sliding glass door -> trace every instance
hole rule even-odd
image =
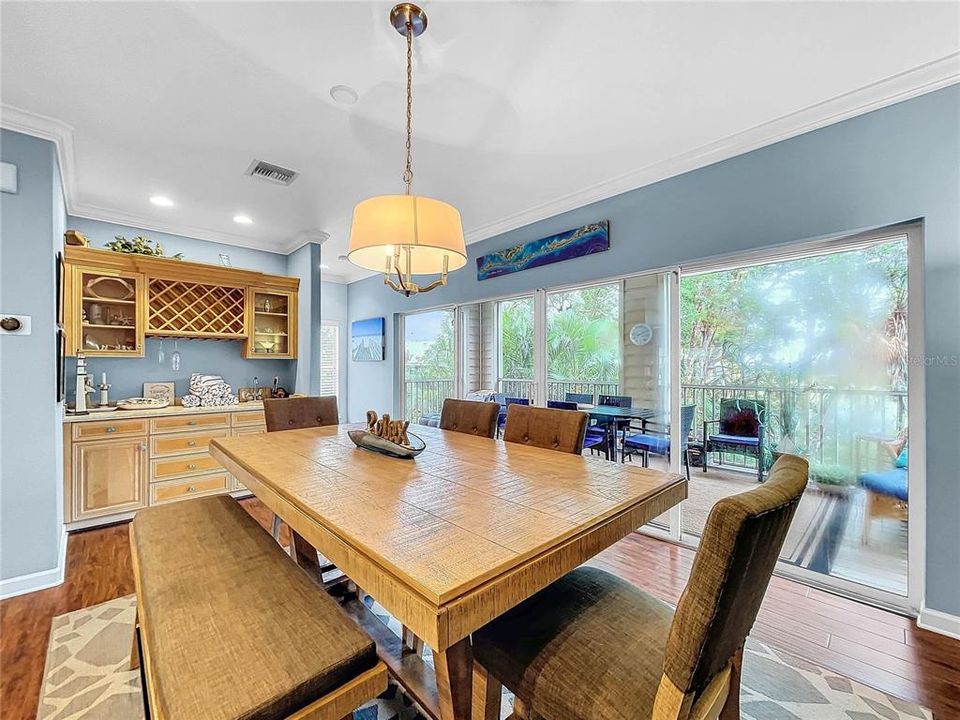
[[[431,419],[438,418],[445,397],[456,397],[457,355],[457,340],[455,330],[455,309],[449,308],[405,315],[402,322],[403,336],[403,385],[402,410],[403,416],[415,424],[431,424]]]
[[[546,293],[546,384],[548,400],[566,400],[568,395],[590,395],[595,399],[603,395],[617,395],[620,389],[622,369],[621,320],[622,282],[604,284]]]
[[[496,301],[494,304],[496,316],[497,391],[506,397],[536,400],[535,385],[535,368],[536,342],[534,300],[533,295]]]
[[[781,454],[798,454],[809,462],[809,481],[781,553],[780,571],[808,581],[900,607],[909,607],[910,516],[912,463],[908,445],[913,426],[908,399],[914,369],[910,362],[910,231],[884,233],[793,257],[781,255],[682,277],[681,404],[694,407],[693,446],[697,464],[682,511],[682,535],[693,543],[700,537],[710,510],[719,499],[756,487]]]

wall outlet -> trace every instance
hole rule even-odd
[[[18,193],[18,169],[16,165],[2,161],[0,164],[0,191],[8,193]]]
[[[0,335],[31,335],[31,316],[25,316],[0,313]]]

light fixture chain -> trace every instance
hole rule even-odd
[[[406,187],[405,194],[410,196],[413,176],[412,167],[412,51],[413,29],[412,22],[408,20],[406,24],[407,53],[406,104],[406,163],[403,178]]]

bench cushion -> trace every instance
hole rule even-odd
[[[880,494],[898,499],[904,502],[908,500],[908,483],[907,470],[903,468],[893,468],[893,469],[870,472],[860,475],[859,482],[864,488]]]
[[[249,514],[230,497],[220,496],[156,507],[139,512],[131,525],[142,640],[159,716],[168,720],[219,719],[261,720],[283,718],[337,688],[378,663],[374,643],[284,552]]]

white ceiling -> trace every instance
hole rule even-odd
[[[415,43],[414,192],[441,197],[459,208],[472,241],[622,190],[959,79],[960,17],[957,3],[824,2],[494,3],[426,3],[430,29]],[[404,42],[386,21],[391,3],[253,2],[4,2],[2,12],[2,94],[6,117],[46,116],[70,127],[40,119],[72,144],[67,193],[74,214],[283,252],[319,231],[330,235],[322,251],[331,273],[351,280],[366,275],[336,257],[345,253],[353,205],[366,196],[402,191]],[[253,157],[289,167],[302,174],[290,188],[274,185],[243,175]],[[339,83],[354,87],[361,98],[353,107],[334,104],[328,90]],[[147,199],[156,193],[171,197],[175,208],[154,207]],[[231,221],[239,211],[254,219],[248,227]]]

